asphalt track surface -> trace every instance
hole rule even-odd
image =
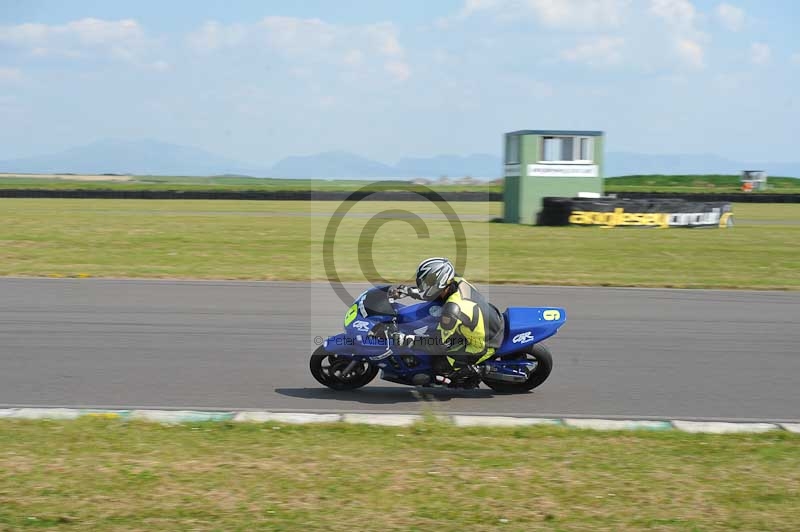
[[[0,406],[44,406],[148,408],[259,409],[276,411],[417,412],[424,408],[455,413],[492,413],[567,417],[660,418],[791,421],[800,419],[800,292],[777,292],[498,286],[484,287],[497,306],[564,306],[568,312],[568,323],[547,343],[554,355],[554,370],[549,380],[530,394],[497,395],[487,389],[456,391],[441,389],[420,391],[375,379],[371,385],[354,392],[335,392],[318,385],[306,366],[317,336],[338,333],[345,308],[325,283],[300,283],[0,278]]]

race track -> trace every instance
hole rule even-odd
[[[786,292],[657,290],[593,288],[491,286],[486,292],[498,306],[551,305],[566,307],[570,320],[558,335],[547,342],[554,355],[555,367],[550,379],[532,393],[516,396],[495,395],[488,389],[456,392],[438,389],[420,394],[411,388],[378,381],[357,392],[337,393],[318,385],[306,367],[315,336],[339,333],[345,308],[326,284],[72,279],[0,279],[0,406],[152,407],[292,411],[418,412],[423,407],[458,413],[500,413],[567,417],[571,416],[796,421],[800,418],[800,293]]]

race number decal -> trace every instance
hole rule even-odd
[[[348,310],[345,317],[344,321],[344,325],[347,326],[357,317],[358,311],[358,304],[353,304]]]
[[[554,309],[550,309],[543,312],[543,319],[547,321],[556,321],[560,319],[561,315],[560,311]]]

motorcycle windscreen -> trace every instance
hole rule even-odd
[[[397,316],[397,311],[391,303],[388,296],[388,286],[371,288],[363,293],[357,302],[360,314],[365,317],[380,315],[385,316]]]

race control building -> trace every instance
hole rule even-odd
[[[579,195],[603,195],[603,147],[604,135],[602,131],[538,130],[521,130],[505,134],[504,153],[504,219],[506,223],[534,224],[542,207],[542,197],[575,197]]]

